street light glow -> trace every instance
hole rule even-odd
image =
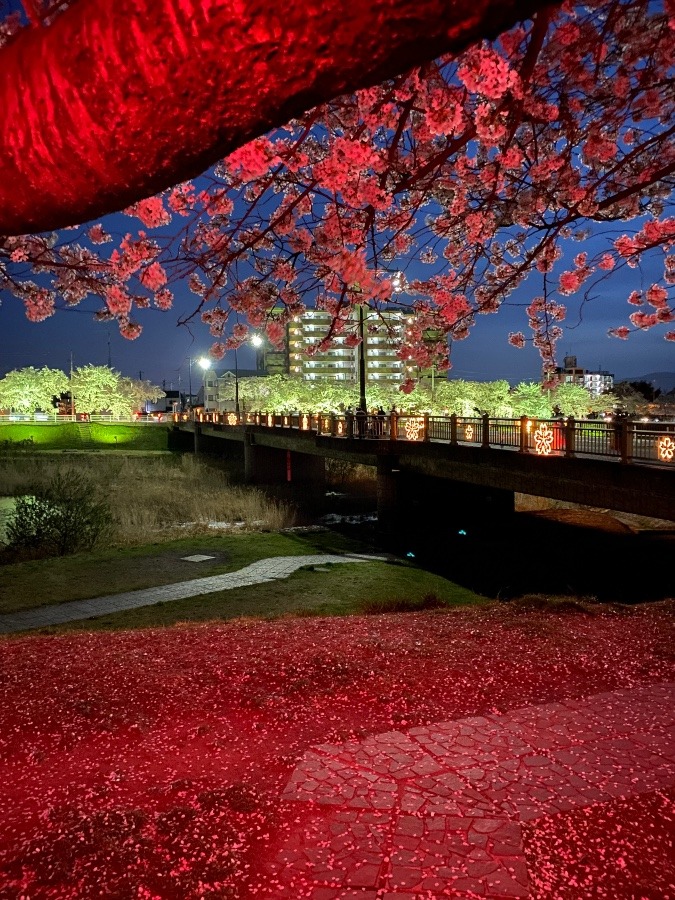
[[[203,370],[205,371],[210,368],[211,364],[211,360],[207,357],[199,357],[198,363]]]
[[[403,272],[397,271],[392,274],[391,280],[392,290],[395,292],[404,292],[407,286],[407,280]]]
[[[256,348],[261,346],[263,342],[262,336],[255,334],[251,337],[251,344]]]

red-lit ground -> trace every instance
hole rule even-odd
[[[510,606],[372,617],[249,622],[124,633],[12,639],[1,643],[0,766],[1,802],[0,898],[146,898],[251,897],[387,900],[445,897],[513,897],[633,900],[675,897],[672,840],[675,769],[672,603],[617,612],[526,611]]]

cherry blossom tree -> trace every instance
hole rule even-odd
[[[27,367],[20,370],[14,370],[6,374],[0,381],[0,409],[31,413],[37,410],[46,411],[54,411],[54,399],[67,390],[68,379],[64,372],[45,367],[38,369],[31,367]]]
[[[110,367],[89,365],[75,369],[70,379],[70,387],[74,400],[74,405],[78,412],[98,414],[109,413],[115,416],[128,416],[139,409],[146,400],[154,401],[166,395],[160,388],[147,382],[122,376]]]
[[[100,319],[116,319],[124,337],[138,337],[143,308],[171,309],[176,285],[187,279],[196,303],[180,312],[179,322],[190,326],[201,321],[211,330],[215,358],[246,340],[250,328],[264,331],[273,346],[283,342],[286,324],[309,306],[330,312],[333,323],[315,351],[340,341],[352,347],[361,341],[354,308],[368,309],[367,322],[394,304],[414,308],[416,315],[397,352],[415,368],[448,367],[447,338],[465,339],[478,314],[495,312],[527,284],[529,338],[521,331],[508,336],[515,347],[531,339],[549,367],[571,295],[581,308],[610,277],[618,286],[630,269],[642,270],[642,288],[627,291],[631,323],[614,328],[612,334],[625,339],[631,330],[657,328],[674,341],[675,218],[669,215],[675,172],[675,89],[671,61],[675,11],[673,0],[596,0],[578,5],[568,1],[561,8],[545,7],[498,38],[425,63],[381,83],[322,103],[274,131],[235,150],[202,177],[133,204],[124,211],[142,224],[116,239],[105,221],[68,233],[6,237],[0,244],[3,286],[25,303],[28,317],[37,321],[92,294],[101,298]],[[392,275],[403,270],[408,282]]]

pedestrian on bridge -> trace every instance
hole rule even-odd
[[[357,434],[358,438],[363,438],[366,436],[367,418],[366,410],[359,406],[356,411],[356,416]]]

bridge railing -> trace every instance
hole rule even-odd
[[[175,414],[169,412],[150,414],[134,414],[129,416],[105,414],[75,413],[71,414],[45,413],[0,413],[0,424],[28,423],[35,424],[58,424],[74,422],[81,423],[147,424],[161,424],[176,420]],[[186,414],[186,421],[190,416]]]
[[[591,457],[617,460],[623,462],[675,467],[675,423],[635,423],[620,419],[609,422],[600,420],[540,419],[525,417],[514,419],[487,417],[431,416],[424,414],[360,414],[251,412],[237,413],[231,412],[197,413],[192,416],[194,420],[221,429],[231,426],[254,425],[311,432],[319,435],[353,439],[419,442],[431,441],[484,448],[505,449],[542,456]],[[173,416],[176,423],[189,420],[190,415],[184,413]]]

